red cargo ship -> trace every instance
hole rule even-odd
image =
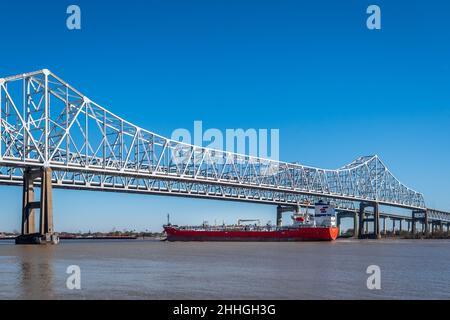
[[[328,204],[324,204],[320,202],[316,206],[315,212],[314,216],[310,216],[306,213],[297,213],[292,216],[293,223],[291,226],[275,227],[269,224],[265,226],[253,225],[242,225],[241,222],[258,221],[256,220],[239,220],[237,225],[221,226],[208,226],[205,222],[202,226],[192,227],[181,227],[168,223],[164,228],[168,241],[333,241],[338,237],[339,230],[336,224],[336,218],[334,208]]]

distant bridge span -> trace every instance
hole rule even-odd
[[[377,155],[362,157],[339,169],[330,170],[243,155],[186,144],[166,138],[132,124],[112,113],[81,93],[48,70],[37,71],[0,79],[0,184],[24,184],[24,170],[49,169],[53,187],[62,188],[158,194],[296,206],[322,199],[333,201],[341,210],[358,210],[358,203],[366,202],[414,210],[427,211],[423,195],[401,183],[389,170]],[[441,216],[450,221],[450,214],[440,212]],[[41,182],[41,177],[34,177],[32,184]]]

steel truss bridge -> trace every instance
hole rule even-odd
[[[46,69],[0,79],[0,184],[23,185],[25,168],[50,168],[53,186],[57,188],[82,189],[169,195],[294,206],[314,202],[320,199],[334,202],[339,210],[357,211],[358,203],[365,202],[427,212],[430,218],[450,222],[450,213],[427,209],[423,195],[401,183],[390,171],[378,156],[364,156],[336,170],[330,170],[271,160],[190,145],[169,139],[139,127],[114,114],[84,95],[48,70]]]

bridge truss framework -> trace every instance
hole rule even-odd
[[[139,127],[117,116],[90,99],[48,70],[44,70],[8,77],[0,79],[0,184],[23,184],[24,171],[28,168],[51,168],[53,187],[62,188],[160,194],[295,206],[314,202],[320,199],[331,201],[341,210],[358,210],[359,203],[366,202],[427,212],[432,217],[450,222],[450,213],[427,209],[422,194],[402,184],[389,170],[377,155],[361,157],[340,169],[330,170],[272,160],[205,148],[171,140]]]

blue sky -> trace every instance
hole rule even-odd
[[[202,120],[204,128],[263,128],[280,130],[280,159],[327,168],[339,167],[362,155],[378,154],[402,182],[425,194],[427,206],[450,210],[450,172],[448,168],[450,131],[450,30],[448,23],[450,4],[446,1],[322,1],[171,0],[118,2],[112,1],[4,1],[0,3],[1,37],[0,76],[48,68],[95,101],[137,125],[168,136],[177,128],[193,129],[194,120]],[[233,222],[240,217],[275,221],[275,208],[270,206],[152,196],[56,190],[54,204],[56,228],[61,231],[124,229],[159,230],[168,211],[176,223],[200,223],[204,220]],[[19,229],[21,192],[19,188],[0,186],[0,230]],[[82,14],[82,30],[70,31],[66,28],[66,7],[71,4],[79,4]],[[382,30],[371,31],[366,28],[366,8],[371,4],[380,5],[382,17]]]

